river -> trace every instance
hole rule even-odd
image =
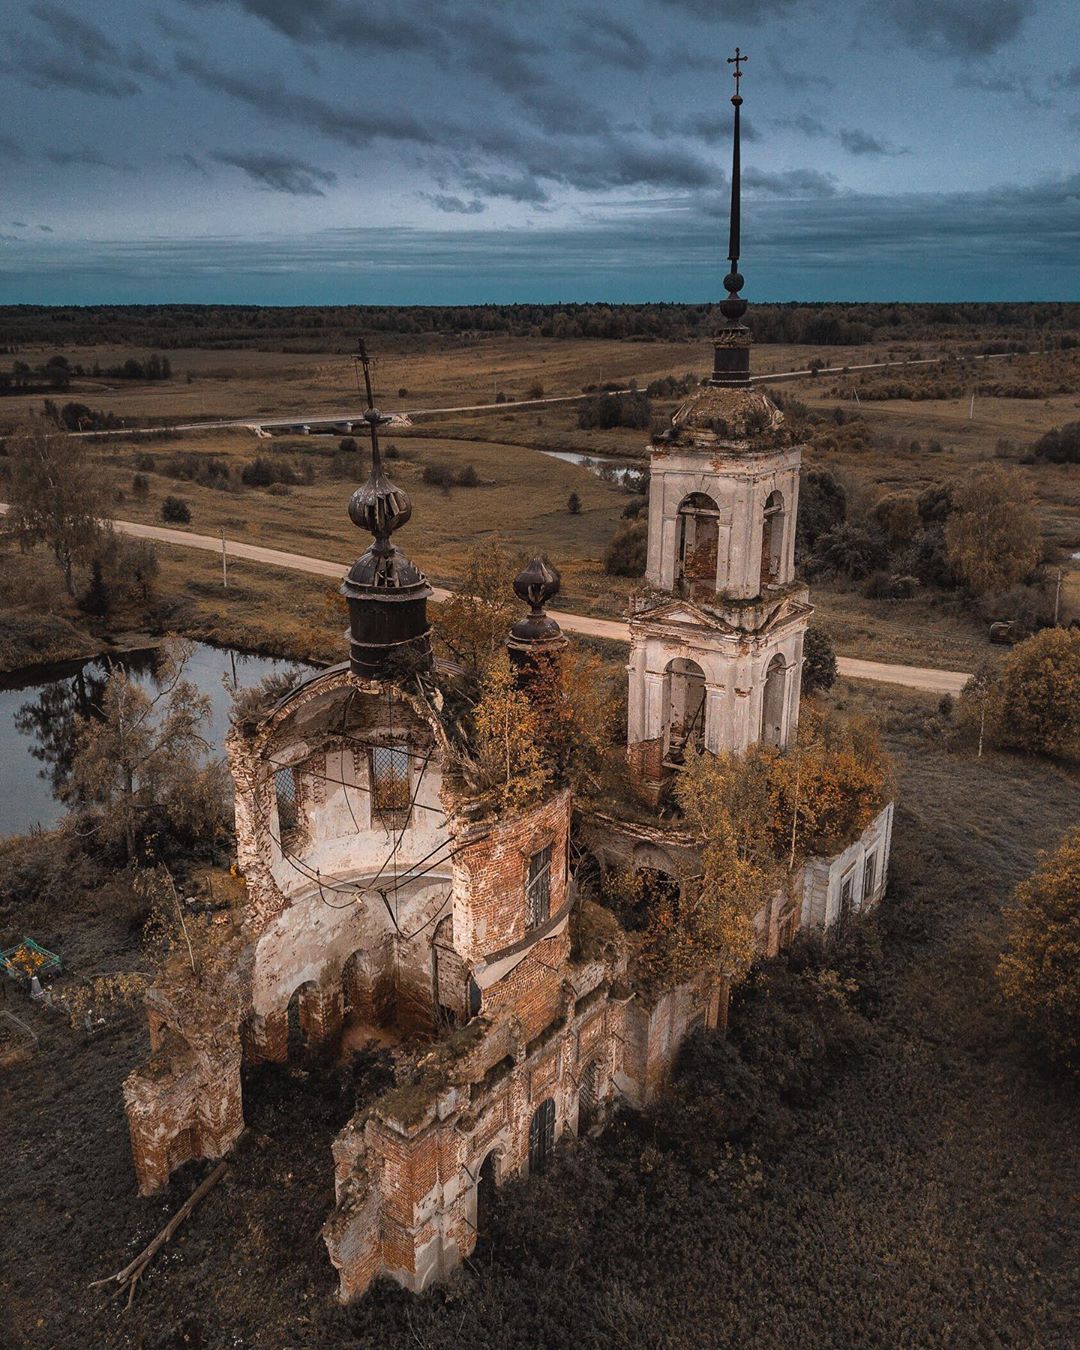
[[[34,755],[49,737],[63,736],[73,713],[97,697],[111,666],[122,665],[133,679],[153,693],[157,688],[154,652],[130,653],[40,669],[29,680],[17,673],[0,678],[0,837],[56,826],[66,809],[55,795],[48,764]],[[225,684],[226,677],[243,688],[255,685],[269,674],[289,670],[306,671],[298,662],[255,656],[200,643],[195,645],[184,675],[211,699],[212,710],[206,737],[220,753],[229,724],[230,693]]]

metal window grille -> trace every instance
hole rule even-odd
[[[550,881],[552,846],[548,845],[531,857],[526,888],[526,928],[531,930],[545,923],[550,916]]]
[[[529,1169],[531,1174],[543,1171],[549,1161],[554,1149],[555,1129],[555,1103],[553,1098],[548,1098],[537,1108],[530,1123],[529,1142]]]
[[[278,815],[279,837],[283,840],[296,833],[299,827],[299,803],[295,773],[292,768],[282,768],[275,773],[274,781]]]
[[[849,875],[842,881],[840,897],[840,912],[839,917],[841,922],[845,922],[850,918],[853,907],[853,877]]]
[[[377,745],[370,750],[370,766],[372,809],[382,819],[400,826],[407,819],[410,805],[409,754],[406,745]]]
[[[598,1061],[592,1060],[581,1075],[579,1091],[579,1113],[578,1134],[585,1134],[597,1120],[599,1105],[599,1083],[600,1069]]]
[[[864,900],[869,898],[873,892],[875,884],[876,858],[875,854],[870,854],[866,859],[864,867],[863,884],[863,896]]]

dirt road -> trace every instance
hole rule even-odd
[[[935,693],[958,694],[969,677],[968,673],[838,657],[838,670],[845,677],[895,684]],[[241,559],[335,579],[343,577],[347,564],[227,539],[223,544],[228,558]],[[221,537],[133,522],[115,521],[114,528],[133,537],[221,554],[223,546]],[[569,632],[624,642],[629,641],[626,622],[551,611],[552,616]],[[435,601],[445,600],[450,593],[440,588],[432,588]],[[8,511],[7,505],[0,502],[0,515]]]

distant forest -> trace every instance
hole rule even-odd
[[[26,346],[130,345],[161,350],[182,348],[271,350],[295,352],[343,352],[353,350],[357,334],[385,334],[423,339],[435,336],[460,340],[495,334],[562,339],[706,340],[721,322],[718,307],[712,304],[610,305],[606,304],[364,307],[277,307],[178,305],[64,307],[0,306],[0,351],[15,352]],[[1001,344],[1000,351],[1080,346],[1080,303],[1041,302],[1037,303],[908,304],[902,303],[751,304],[749,320],[756,342],[838,346],[901,340],[916,341],[956,337]]]

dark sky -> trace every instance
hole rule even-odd
[[[203,301],[286,303],[426,303],[531,300],[705,300],[722,293],[731,120],[729,55],[737,43],[751,56],[745,70],[743,269],[748,299],[1080,299],[1080,17],[1076,0],[556,0],[171,0],[0,0],[0,303]]]

